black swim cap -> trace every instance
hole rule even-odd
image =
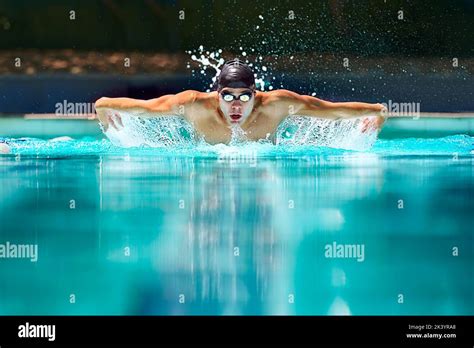
[[[254,74],[250,67],[238,59],[234,59],[226,62],[223,66],[221,71],[217,79],[217,90],[220,90],[226,87],[235,88],[246,88],[255,89],[255,81]]]

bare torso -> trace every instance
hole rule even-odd
[[[227,143],[231,140],[232,134],[232,127],[226,119],[219,108],[217,92],[212,92],[198,103],[193,104],[190,111],[185,114],[187,119],[194,127],[197,133],[204,138],[207,142],[212,144],[221,143]],[[280,123],[284,118],[281,110],[276,110],[278,104],[269,104],[262,92],[257,92],[254,106],[252,112],[242,125],[240,126],[248,140],[256,141],[262,139],[269,139],[272,137]]]
[[[191,90],[187,90],[175,95],[168,95],[148,100],[142,100],[127,98],[101,98],[95,103],[98,117],[106,130],[110,124],[117,129],[121,124],[119,109],[135,109],[139,111],[145,110],[157,115],[181,115],[192,124],[197,134],[210,144],[227,143],[231,142],[233,126],[241,128],[248,140],[272,139],[280,123],[288,116],[294,114],[332,119],[339,119],[369,116],[378,116],[376,120],[371,126],[379,130],[385,119],[381,114],[384,108],[383,104],[370,104],[357,102],[335,103],[325,101],[314,97],[301,95],[287,90],[278,90],[267,92],[255,92],[255,99],[249,115],[239,125],[234,125],[225,117],[219,104],[218,92],[212,92],[208,93]],[[119,121],[114,121],[115,116]]]

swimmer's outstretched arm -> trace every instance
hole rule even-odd
[[[181,115],[189,119],[191,108],[187,107],[194,103],[200,96],[201,92],[189,90],[173,95],[166,95],[161,97],[148,100],[144,100],[129,98],[114,98],[102,97],[95,102],[95,108],[99,119],[106,131],[110,124],[117,129],[122,126],[120,116],[117,111],[120,110],[126,110],[137,111],[140,116],[146,117],[146,112],[159,113],[164,116],[171,115]]]
[[[368,116],[374,116],[385,117],[385,107],[381,104],[374,104],[359,102],[331,102],[316,98],[311,96],[303,95],[287,90],[278,90],[266,93],[264,99],[268,99],[268,103],[275,103],[278,109],[278,114],[284,117],[291,115],[311,116],[335,120]]]

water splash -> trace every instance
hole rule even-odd
[[[214,88],[217,78],[221,71],[221,67],[224,65],[225,61],[236,58],[236,56],[229,56],[227,60],[222,57],[223,51],[220,49],[214,51],[205,49],[203,45],[200,45],[197,49],[187,51],[185,52],[190,55],[190,60],[196,63],[187,62],[187,68],[190,68],[193,76],[198,76],[202,77],[204,85],[208,85],[207,92],[209,92]],[[254,72],[256,88],[262,91],[275,89],[273,83],[276,78],[274,75],[272,70],[263,61],[263,56],[256,53],[255,49],[250,49],[249,54],[243,47],[239,47],[239,59],[250,67]],[[208,82],[210,73],[211,77],[211,83]],[[279,87],[283,88],[282,83]]]
[[[373,145],[377,138],[377,132],[371,132],[361,133],[360,119],[356,119],[335,121],[299,116],[294,116],[287,118],[279,128],[275,137],[275,143],[283,145],[306,145],[323,146],[346,149],[357,150],[368,150]],[[243,47],[239,47],[240,53],[240,59],[250,66],[255,71],[256,87],[262,91],[275,89],[272,83],[275,79],[272,71],[271,64],[264,64],[262,55],[256,54],[255,49],[250,48],[250,55],[245,51]],[[193,69],[193,75],[198,71],[204,76],[206,71],[212,69],[212,83],[208,86],[213,87],[217,77],[221,71],[221,67],[225,61],[222,56],[222,49],[214,52],[207,50],[201,45],[199,48],[193,51],[187,51],[191,56],[192,60],[198,63],[197,68]],[[233,139],[232,143],[244,138],[241,131],[234,127],[232,130]],[[264,17],[259,15],[260,20],[264,23]],[[273,57],[275,63],[279,57]],[[310,94],[315,97],[316,93],[313,92]],[[283,83],[279,87],[284,88]],[[258,30],[259,26],[255,29]]]
[[[221,66],[225,63],[225,59],[219,56],[222,54],[222,50],[220,49],[214,52],[206,51],[202,45],[195,50],[191,51],[192,50],[185,52],[191,55],[190,59],[198,63],[198,70],[201,75],[206,75],[206,71],[212,69],[213,71],[211,72],[213,75],[211,79],[213,81],[209,84],[209,88],[205,91],[209,92],[213,88],[219,74],[221,70]],[[197,72],[193,67],[192,73],[194,76]],[[191,68],[191,65],[188,61],[187,68]]]
[[[127,148],[114,145],[111,141],[104,139],[99,140],[92,138],[73,139],[68,141],[55,141],[31,138],[0,138],[0,142],[8,146],[11,153],[0,154],[0,158],[4,157],[29,155],[46,157],[55,156],[61,157],[95,155],[134,156],[186,157],[219,159],[220,157],[240,156],[277,159],[290,158],[298,158],[302,160],[307,160],[311,163],[324,164],[329,163],[324,159],[337,158],[360,158],[360,156],[444,156],[451,164],[454,153],[458,161],[465,160],[473,162],[471,152],[474,148],[474,138],[467,135],[454,135],[441,138],[428,139],[420,138],[392,139],[379,139],[374,145],[370,152],[358,152],[321,146],[295,145],[290,144],[280,145],[274,145],[269,143],[247,142],[231,145],[220,144],[216,145],[210,145],[204,142],[182,144],[178,146],[168,147],[158,147],[144,146]]]
[[[242,129],[240,125],[236,124],[232,124],[231,127],[231,140],[229,144],[230,146],[235,145],[247,142],[249,141],[244,130]]]
[[[303,116],[290,116],[285,119],[277,129],[272,139],[262,139],[260,143],[268,143],[272,142],[276,145],[293,146],[320,146],[353,150],[366,151],[373,145],[377,138],[377,131],[362,133],[360,119],[355,119],[335,121]],[[124,127],[118,130],[110,126],[105,134],[115,146],[130,147],[165,147],[190,146],[206,142],[195,131],[192,125],[181,116],[170,115],[168,116],[160,115],[150,112],[130,110],[113,110],[113,113],[119,113]],[[232,134],[229,145],[233,146],[250,141],[241,126],[234,123],[231,127]]]
[[[152,113],[131,111],[132,110],[114,110],[114,113],[119,113],[124,127],[118,130],[110,126],[105,133],[114,145],[125,147],[138,147],[142,146],[155,147],[172,147],[195,144],[199,140],[192,125],[181,116],[171,115],[167,116],[163,115],[158,116]]]
[[[372,131],[363,133],[361,130],[361,118],[335,121],[295,115],[287,118],[283,121],[277,129],[275,143],[278,145],[304,145],[321,146],[362,151],[366,151],[370,149],[377,139],[378,131]]]

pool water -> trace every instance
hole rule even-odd
[[[114,146],[109,140],[79,139],[57,142],[34,139],[6,139],[11,147],[11,154],[0,156],[0,243],[35,244],[38,249],[37,262],[24,258],[0,258],[0,315],[146,314],[249,314],[474,315],[474,252],[473,233],[474,191],[474,138],[460,135],[436,139],[378,139],[371,150],[356,151],[310,146],[278,146],[267,144],[252,144],[165,148],[122,148]]]

